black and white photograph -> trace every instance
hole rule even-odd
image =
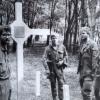
[[[100,0],[0,0],[0,100],[100,100],[100,46]]]

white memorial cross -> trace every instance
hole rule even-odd
[[[17,71],[18,75],[18,82],[20,82],[23,78],[23,44],[24,42],[31,33],[30,32],[31,28],[30,30],[27,25],[23,22],[22,17],[22,0],[16,0],[15,7],[15,18],[16,18],[14,22],[10,25],[11,29],[11,33],[13,38],[17,43],[17,69],[18,73]]]
[[[23,22],[22,17],[22,0],[16,0],[15,7],[15,18],[16,18],[14,22],[10,25],[11,29],[12,38],[17,42],[17,79],[18,77],[17,82],[17,90],[18,88],[17,95],[17,100],[20,100],[19,95],[19,87],[20,87],[19,85],[23,79],[24,68],[22,67],[24,67],[23,58],[23,44],[26,39],[32,34],[32,29],[28,28],[28,26]],[[36,90],[37,88],[36,92],[36,96],[40,96],[40,71],[37,71],[36,74]]]

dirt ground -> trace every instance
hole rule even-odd
[[[32,53],[26,51],[28,50],[25,50],[24,53],[24,78],[21,82],[19,86],[20,87],[19,92],[19,100],[52,100],[50,88],[50,84],[48,79],[46,79],[46,77],[44,73],[44,71],[45,71],[41,61],[42,59],[42,54],[41,56],[32,54]],[[68,68],[65,69],[64,72],[66,84],[68,84],[70,89],[69,92],[70,90],[70,100],[82,100],[81,95],[80,88],[78,80],[79,76],[76,73],[78,62],[77,57],[75,56],[70,55],[69,58],[69,64]],[[10,54],[11,70],[11,77],[12,91],[12,95],[11,100],[17,100],[17,76],[16,72],[17,74],[16,58],[16,54]],[[35,92],[36,88],[35,79],[36,75],[36,71],[38,71],[38,69],[41,73],[41,95],[38,97],[37,98]]]

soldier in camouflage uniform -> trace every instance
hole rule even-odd
[[[8,50],[9,46],[9,42],[10,32],[9,34],[10,28],[6,26],[7,27],[3,27],[3,32],[1,33],[0,40],[0,100],[10,100],[11,94],[10,78],[10,74],[9,61],[8,57],[9,51]]]
[[[98,54],[98,49],[97,45],[94,41],[90,39],[90,31],[88,27],[82,27],[80,33],[80,50],[79,61],[78,72],[80,75],[80,81],[81,91],[83,98],[83,100],[93,100],[91,99],[93,95],[92,91],[93,93],[93,86],[94,82],[92,81],[94,81],[94,77],[95,71],[98,66],[97,62]]]
[[[51,37],[51,44],[50,42],[49,46],[46,47],[43,57],[43,63],[46,70],[46,72],[48,75],[49,80],[50,78],[51,88],[53,100],[57,100],[57,93],[56,84],[56,80],[58,83],[58,92],[59,100],[63,100],[63,85],[64,83],[63,70],[67,65],[67,61],[68,57],[66,50],[63,44],[57,44],[57,40],[55,36],[53,34]]]
[[[96,73],[96,77],[95,86],[95,90],[94,91],[96,100],[100,100],[100,50],[99,50],[98,63],[98,67]]]

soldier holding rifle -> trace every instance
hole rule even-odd
[[[68,66],[67,65],[68,55],[66,50],[63,44],[58,44],[57,39],[55,35],[51,35],[51,43],[46,47],[43,57],[43,63],[46,70],[47,76],[48,74],[48,79],[49,79],[51,84],[51,88],[53,100],[57,100],[57,95],[56,82],[58,82],[58,92],[59,100],[63,100],[63,86],[64,82],[63,71],[64,68]]]
[[[98,63],[98,67],[96,73],[95,83],[95,87],[94,91],[96,100],[100,100],[100,50],[99,50]]]

